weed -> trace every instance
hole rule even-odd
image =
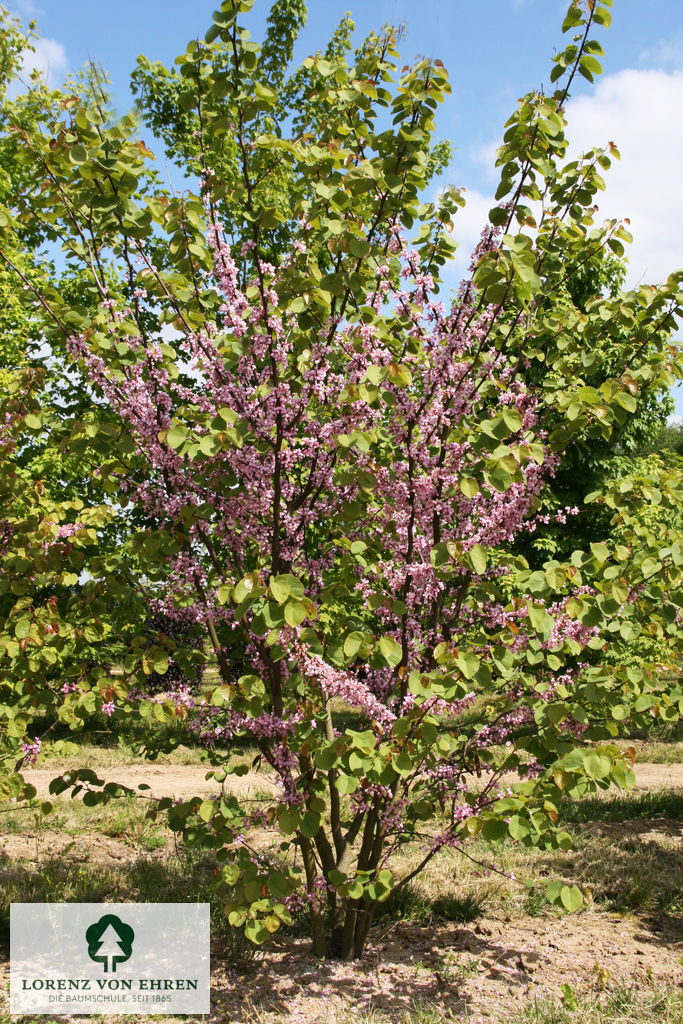
[[[394,920],[400,919],[418,922],[427,922],[437,918],[462,923],[474,920],[482,914],[487,897],[487,893],[477,896],[470,893],[463,896],[448,894],[434,898],[429,897],[422,888],[411,882],[394,890],[385,902],[379,905],[375,919],[388,918]]]
[[[578,997],[568,985],[562,985],[563,995],[559,1004],[556,1000],[536,1001],[525,1008],[513,1024],[679,1024],[683,1018],[683,993],[673,988],[657,989],[644,993],[631,987],[621,987],[594,997]]]
[[[376,920],[381,920],[387,918],[394,920],[400,919],[418,922],[425,922],[431,919],[432,913],[432,904],[421,888],[410,882],[405,885],[394,889],[386,900],[377,907]]]
[[[448,921],[464,923],[475,920],[482,915],[484,906],[488,898],[487,894],[476,896],[470,893],[461,898],[451,894],[439,897],[432,902],[432,908],[435,915]]]

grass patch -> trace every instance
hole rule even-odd
[[[672,988],[657,988],[644,992],[640,989],[622,987],[611,992],[585,997],[571,996],[562,1000],[549,1000],[529,1002],[522,1006],[514,1017],[505,1014],[505,1024],[680,1024],[683,1019],[683,993]],[[436,1024],[473,1024],[482,1019],[477,1009],[450,1012],[426,1000],[417,1000],[399,1018],[394,1014],[389,1015],[375,1008],[347,1007],[332,1016],[324,1014],[325,1024],[397,1024]],[[263,1010],[257,1007],[241,1011],[239,1017],[240,1024],[285,1024],[293,1019],[290,1014]],[[20,1017],[20,1024],[41,1024],[46,1019],[28,1017]],[[14,1024],[19,1018],[0,1013],[0,1024]],[[145,1017],[119,1017],[121,1021],[145,1021],[151,1018]],[[161,1024],[178,1019],[156,1016],[152,1019]],[[95,1015],[91,1019],[95,1021],[108,1019]],[[199,1019],[185,1018],[192,1022]]]
[[[593,826],[577,826],[573,849],[548,851],[525,847],[509,840],[493,848],[478,838],[467,843],[467,853],[476,860],[493,862],[497,869],[515,877],[513,882],[453,851],[444,851],[430,863],[415,883],[416,893],[396,894],[406,905],[386,902],[406,917],[421,921],[435,917],[433,903],[453,892],[459,901],[469,899],[493,912],[501,909],[511,917],[564,913],[548,904],[545,894],[547,883],[558,880],[590,890],[594,907],[608,911],[671,914],[683,911],[683,863],[680,856],[678,825],[665,822],[654,834],[634,821],[605,821]],[[395,858],[392,867],[397,878],[407,874],[419,863],[419,852],[407,849]]]
[[[211,906],[211,935],[220,942],[221,954],[240,967],[257,955],[257,947],[244,938],[243,931],[230,927],[224,912],[226,893],[224,886],[218,893],[215,856],[181,849],[181,854],[158,859],[141,857],[124,865],[92,861],[77,864],[71,863],[63,855],[43,860],[37,865],[21,862],[7,865],[0,861],[0,947],[9,953],[9,924],[10,904],[14,902],[42,903],[55,902],[209,902]]]
[[[655,990],[644,994],[640,988],[621,987],[610,992],[590,997],[577,997],[569,986],[565,986],[562,1000],[536,1001],[525,1008],[512,1024],[680,1024],[683,1019],[683,992],[672,988]]]
[[[408,920],[426,922],[439,919],[466,922],[481,916],[482,908],[501,908],[512,916],[556,913],[545,900],[545,883],[558,879],[591,890],[595,906],[615,911],[675,913],[683,908],[683,865],[676,847],[683,812],[683,793],[622,794],[611,800],[592,798],[560,807],[563,824],[574,832],[574,849],[550,851],[528,848],[509,840],[493,848],[475,837],[467,845],[467,853],[480,862],[492,861],[498,869],[515,876],[513,882],[460,855],[457,850],[441,852],[418,879],[392,893],[387,901],[378,907],[377,920]],[[157,852],[154,860],[178,857],[184,847],[163,822],[146,819],[147,801],[123,798],[92,808],[64,798],[55,800],[53,813],[45,816],[30,808],[15,809],[1,815],[4,834],[25,837],[21,856],[41,859],[53,857],[68,835],[74,844],[61,851],[65,862],[80,866],[76,856],[90,849],[92,860],[121,857],[125,862]],[[390,867],[398,879],[409,873],[421,859],[421,848],[410,846],[395,856]],[[259,845],[275,856],[278,837],[262,835]],[[657,818],[656,828],[648,823]]]
[[[93,809],[83,804],[81,800],[55,799],[52,813],[45,815],[32,808],[19,808],[3,815],[3,831],[8,835],[22,835],[32,837],[35,841],[38,855],[42,840],[59,831],[74,837],[95,833],[119,840],[139,852],[149,852],[165,844],[171,833],[160,823],[146,818],[147,802],[128,797],[122,797],[98,807],[95,818]]]
[[[683,742],[683,721],[669,722],[658,720],[643,728],[627,727],[622,738],[626,738],[648,742],[672,743]]]
[[[676,764],[683,763],[683,742],[667,742],[655,740],[635,740],[632,745],[636,748],[637,762],[659,764]]]
[[[666,818],[673,821],[683,821],[683,791],[673,791],[663,789],[642,793],[632,793],[610,797],[592,797],[576,801],[563,801],[558,808],[560,821],[564,824],[600,821],[609,822],[620,822],[637,819]]]
[[[611,992],[585,997],[576,997],[568,988],[568,995],[562,1000],[535,1001],[524,1005],[514,1018],[506,1014],[504,1020],[509,1024],[680,1024],[683,1019],[683,993],[672,988],[657,988],[645,993],[640,989],[622,987]],[[448,1012],[428,1003],[419,1003],[400,1017],[401,1024],[451,1024],[455,1021],[472,1024],[481,1018],[476,1010],[457,1014]],[[397,1018],[372,1008],[362,1009],[345,1009],[336,1017],[335,1024],[393,1024]],[[269,1017],[272,1022],[286,1019]]]
[[[431,898],[418,884],[411,882],[391,892],[386,901],[377,906],[376,921],[397,920],[405,920],[423,923],[436,919],[464,923],[474,920],[481,916],[487,898],[485,894],[478,895],[467,893],[461,896],[451,893]]]
[[[534,871],[548,871],[548,879],[559,878],[569,883],[574,882],[584,890],[589,890],[594,904],[601,909],[622,913],[658,913],[675,914],[683,912],[683,871],[678,840],[675,834],[660,841],[646,838],[618,825],[607,827],[601,836],[581,835],[576,837],[574,850],[556,851],[535,860]]]

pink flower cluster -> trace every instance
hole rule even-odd
[[[37,762],[41,749],[42,743],[40,738],[36,738],[31,742],[24,742],[22,745],[22,752],[28,766],[35,766]]]
[[[543,403],[528,381],[523,358],[509,358],[495,340],[497,309],[482,304],[471,279],[464,282],[451,306],[434,297],[434,263],[408,247],[396,222],[380,229],[385,252],[376,260],[367,301],[376,318],[335,301],[327,314],[296,314],[287,299],[314,268],[306,226],[279,265],[264,260],[251,240],[235,252],[211,213],[207,238],[214,262],[204,282],[217,295],[216,311],[165,344],[129,329],[135,313],[110,299],[102,303],[106,334],[118,354],[115,369],[108,362],[112,348],[83,335],[69,339],[69,351],[82,363],[96,392],[109,404],[133,439],[134,469],[119,471],[121,496],[178,541],[163,584],[151,586],[151,607],[207,627],[226,657],[239,637],[241,661],[265,683],[264,703],[248,714],[236,681],[234,706],[210,707],[180,690],[172,696],[197,738],[210,747],[247,735],[279,778],[285,803],[302,807],[308,786],[294,739],[309,739],[330,698],[364,715],[377,737],[387,742],[398,717],[459,716],[474,705],[475,691],[449,701],[409,692],[409,672],[433,672],[436,644],[473,649],[484,662],[503,631],[512,653],[527,650],[533,632],[524,599],[510,605],[487,595],[503,569],[474,570],[476,547],[499,548],[543,522],[565,523],[576,507],[538,514],[544,489],[560,461],[547,447]],[[411,786],[428,788],[451,805],[455,825],[486,804],[462,802],[476,749],[510,741],[533,722],[532,695],[509,690],[494,721],[477,722],[465,764],[436,757],[417,767]],[[345,566],[343,601],[361,617],[375,654],[340,667],[346,627],[317,616],[314,604],[297,605],[300,625],[269,631],[265,625],[270,577],[290,574],[302,582],[307,601],[318,602],[338,585],[341,562]],[[357,812],[377,811],[385,833],[400,834],[408,804],[394,789],[365,782],[350,799]],[[544,649],[586,644],[597,632],[568,616],[565,601],[548,608],[556,623]],[[487,227],[472,263],[498,247],[500,230]],[[246,577],[257,600],[218,599]],[[549,682],[540,699],[551,700],[560,684],[570,689],[575,677],[568,672]],[[145,280],[157,273],[143,244],[136,255]],[[495,416],[497,433],[490,446],[475,441]],[[433,842],[449,846],[461,841],[454,825]],[[139,281],[134,306],[156,303]],[[499,445],[500,412],[513,426]],[[447,551],[448,561],[433,558],[434,549]]]

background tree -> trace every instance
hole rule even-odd
[[[87,381],[73,369],[65,347],[65,331],[46,331],[32,304],[30,294],[39,291],[49,306],[49,296],[58,294],[73,309],[95,311],[100,297],[90,275],[78,264],[79,247],[88,245],[86,232],[82,232],[73,246],[37,208],[30,227],[16,224],[4,234],[5,259],[0,270],[2,383],[12,392],[16,383],[32,402],[27,428],[13,454],[13,468],[31,489],[35,482],[57,502],[66,499],[97,505],[106,499],[86,438],[98,432],[113,441],[119,428],[105,405],[97,401]],[[35,188],[46,168],[37,170],[21,158],[22,141],[51,110],[66,111],[82,103],[87,107],[107,102],[105,75],[93,65],[61,90],[49,89],[39,70],[17,88],[24,52],[33,48],[35,25],[26,32],[4,7],[0,11],[0,95],[3,103],[0,124],[0,190],[4,203],[13,203],[14,197]],[[187,632],[170,626],[147,616],[144,603],[123,599],[112,603],[103,613],[104,643],[101,635],[91,647],[81,644],[78,655],[86,668],[95,662],[105,667],[120,661],[134,635],[145,634],[151,647],[162,635],[168,645],[171,633],[191,641]],[[115,552],[140,519],[118,508],[101,523],[98,551]],[[78,580],[67,588],[49,586],[43,597],[57,596],[64,604],[79,588]],[[140,567],[131,553],[117,571],[130,580],[140,574]],[[82,574],[88,575],[88,556],[93,549],[87,549]],[[176,683],[179,669],[174,661],[170,671]],[[54,669],[56,675],[65,668],[61,661]],[[196,670],[192,669],[191,682],[196,685]],[[120,283],[112,279],[108,286],[113,289]]]
[[[640,456],[647,456],[653,454],[658,454],[665,460],[669,457],[669,453],[672,452],[679,456],[683,455],[683,423],[670,421],[653,438],[643,442],[635,452]]]

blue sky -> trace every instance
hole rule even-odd
[[[449,70],[453,92],[439,115],[440,134],[451,139],[457,150],[445,179],[468,189],[468,208],[460,213],[455,233],[461,245],[460,270],[479,232],[495,189],[494,158],[502,127],[520,95],[547,82],[553,48],[562,44],[560,25],[569,0],[362,0],[310,0],[308,21],[294,55],[300,59],[324,46],[340,16],[351,10],[359,37],[387,22],[406,24],[400,49],[408,61],[418,54],[441,58]],[[683,2],[675,0],[614,0],[612,28],[595,32],[605,48],[604,74],[593,87],[581,79],[568,110],[571,137],[579,149],[615,140],[623,157],[610,174],[600,214],[630,217],[635,240],[630,255],[629,284],[657,280],[683,264],[683,187]],[[139,53],[171,63],[190,38],[203,34],[210,23],[214,0],[15,0],[12,10],[23,18],[36,17],[42,38],[34,59],[56,84],[92,57],[109,71],[116,106],[122,111],[130,106],[129,76]],[[258,0],[245,23],[259,41],[270,3]],[[683,389],[677,389],[677,414],[683,416]]]

